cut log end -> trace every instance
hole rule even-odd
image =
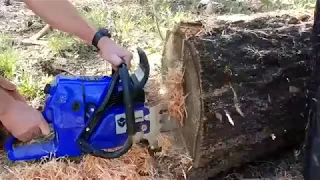
[[[311,75],[310,61],[313,57],[312,48],[312,18],[303,21],[296,17],[284,14],[284,15],[253,18],[247,21],[217,23],[209,29],[204,29],[202,23],[180,23],[179,27],[168,33],[162,60],[165,78],[169,68],[175,68],[177,64],[182,64],[184,71],[184,95],[188,95],[185,100],[187,115],[184,120],[184,125],[181,131],[189,153],[193,158],[193,168],[188,172],[189,179],[204,179],[215,176],[219,173],[275,151],[279,148],[293,145],[300,142],[303,138],[306,120],[300,114],[304,112],[306,89],[305,85]]]

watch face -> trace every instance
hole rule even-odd
[[[106,36],[110,38],[111,38],[111,35],[108,29],[103,29],[99,30],[105,35],[103,36]]]

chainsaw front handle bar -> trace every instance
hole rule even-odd
[[[140,60],[138,68],[135,72],[135,73],[131,75],[131,82],[133,83],[134,91],[135,93],[137,89],[141,89],[144,88],[145,85],[148,80],[150,72],[150,66],[148,60],[148,59],[145,53],[141,48],[137,48],[137,50],[139,57]],[[114,75],[116,71],[113,68],[112,71],[112,75]]]
[[[112,82],[108,88],[108,91],[101,105],[97,110],[93,117],[89,122],[89,123],[83,130],[78,140],[78,143],[82,152],[90,154],[94,156],[109,159],[117,158],[123,155],[129,151],[132,146],[133,142],[133,136],[135,133],[135,118],[134,116],[132,95],[130,92],[130,78],[126,64],[121,64],[119,70],[114,73]],[[112,101],[108,101],[111,99],[116,86],[119,79],[119,75],[122,83],[125,109],[126,118],[127,132],[128,138],[124,145],[118,150],[112,152],[108,152],[93,147],[88,143],[90,138],[101,120],[102,120],[105,111],[108,111],[108,108],[112,106]]]
[[[116,72],[113,73],[113,77],[109,87],[107,87],[106,92],[103,93],[101,97],[102,99],[99,104],[101,104],[100,106],[94,114],[92,118],[79,136],[78,143],[82,151],[92,155],[98,157],[109,159],[117,158],[123,155],[129,151],[132,146],[133,142],[133,137],[136,131],[135,126],[135,121],[133,99],[136,94],[137,90],[144,87],[148,79],[149,73],[150,72],[148,60],[144,52],[140,49],[138,49],[141,64],[140,64],[139,68],[143,69],[142,71],[138,69],[136,73],[130,77],[128,68],[126,64],[122,63]],[[125,105],[125,109],[127,132],[127,140],[123,146],[118,150],[112,152],[108,152],[93,147],[88,143],[91,137],[95,131],[103,117],[104,113],[108,113],[108,109],[114,105],[114,100],[118,94],[114,94],[118,83],[120,78],[123,91],[123,104]]]
[[[131,75],[131,81],[132,81],[135,92],[139,89],[143,89],[145,85],[148,80],[150,72],[150,66],[148,60],[148,59],[145,53],[141,48],[137,48],[138,53],[140,61],[139,64],[138,68],[135,72],[135,73]]]

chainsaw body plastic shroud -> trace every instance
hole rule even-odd
[[[55,135],[51,141],[47,142],[22,146],[9,151],[8,152],[9,159],[16,160],[24,160],[39,159],[44,156],[61,156],[76,157],[83,154],[77,143],[78,138],[83,129],[95,110],[100,106],[99,101],[105,90],[110,85],[112,78],[107,76],[70,76],[58,75],[52,83],[47,85],[45,89],[47,96],[43,112],[44,117],[53,127]],[[126,132],[125,108],[122,102],[122,96],[118,97],[116,105],[106,111],[100,124],[88,143],[93,147],[99,149],[107,149],[121,147],[126,141],[128,136]],[[136,132],[141,132],[143,127],[143,131],[146,135],[150,131],[149,110],[144,104],[144,92],[142,88],[133,99],[136,127]],[[115,93],[122,91],[121,81],[119,82]]]

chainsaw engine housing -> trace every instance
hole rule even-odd
[[[100,106],[99,101],[105,90],[110,85],[112,78],[108,76],[70,76],[58,75],[51,84],[47,84],[44,90],[47,95],[43,112],[44,117],[53,127],[54,133],[54,137],[51,141],[39,144],[33,144],[16,148],[8,152],[8,155],[11,160],[22,160],[38,159],[44,156],[48,156],[51,154],[55,156],[63,156],[74,157],[82,155],[82,153],[77,142],[78,137],[90,118],[98,107]],[[121,147],[127,139],[125,117],[125,109],[120,96],[119,96],[114,106],[104,112],[103,119],[94,131],[94,133],[90,139],[89,144],[97,149],[107,149]],[[136,128],[136,133],[148,134],[150,130],[149,109],[144,104],[145,96],[142,88],[133,99],[134,105],[135,122]],[[121,81],[115,89],[116,93],[122,91]]]

